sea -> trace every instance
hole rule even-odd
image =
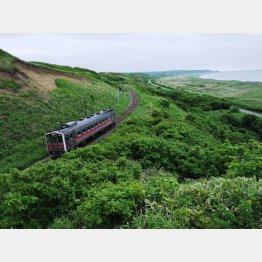
[[[262,70],[256,70],[252,71],[232,71],[214,72],[200,75],[200,77],[206,79],[224,80],[228,80],[247,81],[258,82],[262,82]]]

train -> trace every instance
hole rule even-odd
[[[66,123],[62,124],[59,128],[45,134],[46,144],[48,152],[51,158],[55,158],[60,156],[66,152],[76,147],[84,144],[96,137],[100,134],[113,127],[116,123],[116,114],[114,109],[108,108],[90,115],[77,121],[73,121]]]

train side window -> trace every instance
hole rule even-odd
[[[69,138],[69,135],[66,135],[66,139],[68,142]]]

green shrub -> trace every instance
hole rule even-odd
[[[150,189],[146,191],[150,193],[150,198],[147,202],[143,213],[137,214],[130,227],[139,228],[228,228],[262,228],[262,224],[260,218],[262,214],[261,181],[258,182],[254,179],[239,178],[235,179],[230,179],[214,178],[209,181],[191,181],[177,187],[175,187],[171,190],[169,195],[164,198],[155,200],[152,196]]]
[[[135,211],[139,210],[139,206],[142,205],[144,198],[144,190],[143,185],[137,182],[133,182],[122,182],[116,185],[109,182],[101,185],[101,187],[95,188],[90,192],[88,196],[78,208],[75,215],[75,219],[77,220],[77,227],[84,228],[112,228],[119,227],[119,225],[126,223],[130,221]]]
[[[22,86],[22,85],[12,80],[4,79],[0,79],[0,89],[10,89],[14,91],[15,91],[19,90]]]

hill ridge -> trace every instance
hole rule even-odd
[[[16,57],[1,49],[0,50],[0,93],[6,93],[15,91],[16,93],[22,91],[26,91],[30,89],[36,89],[45,96],[47,96],[49,91],[56,88],[55,80],[61,78],[68,80],[75,83],[90,84],[90,82],[88,79],[74,75],[71,73],[65,72],[54,68],[50,68],[39,65],[32,63],[24,61]],[[12,88],[12,86],[17,86],[17,88]]]

